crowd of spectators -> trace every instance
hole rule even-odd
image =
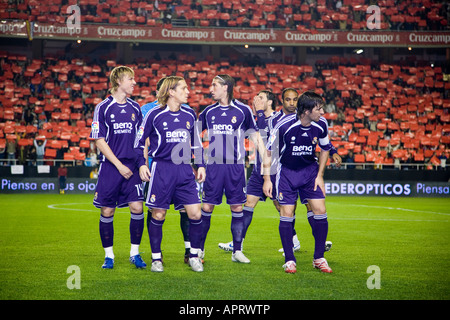
[[[36,0],[5,0],[0,3],[0,19],[17,19],[49,23],[65,23],[67,16],[67,6],[78,5],[81,11],[81,23],[99,23],[137,25],[145,25],[183,26],[255,28],[273,28],[305,30],[319,29],[356,30],[367,29],[366,19],[373,14],[366,9],[373,4],[379,7],[381,16],[381,29],[394,30],[419,30],[436,31],[449,30],[450,6],[449,1],[413,0],[385,0],[381,1],[365,0],[197,0],[159,0],[153,1],[125,0],[54,0],[49,3]]]
[[[140,105],[155,100],[155,84],[162,76],[180,75],[185,77],[190,87],[189,103],[198,113],[211,103],[209,88],[213,75],[226,72],[236,79],[235,97],[248,104],[258,91],[269,87],[278,97],[284,87],[295,87],[300,91],[313,90],[323,95],[327,101],[326,116],[330,125],[330,133],[333,143],[342,157],[358,162],[393,163],[432,163],[437,166],[441,159],[448,157],[450,150],[450,81],[440,67],[435,67],[412,60],[390,65],[376,63],[366,59],[349,59],[335,56],[323,61],[318,60],[315,65],[297,65],[261,62],[256,66],[237,61],[216,62],[211,59],[198,61],[192,56],[182,54],[173,59],[138,59],[130,66],[135,70],[137,85],[133,97]],[[32,164],[47,159],[62,159],[95,166],[96,156],[95,144],[89,140],[90,126],[95,105],[108,95],[108,75],[117,62],[103,58],[97,61],[51,57],[29,60],[23,56],[0,52],[0,159],[18,159],[19,163]],[[40,145],[45,143],[45,151],[40,153]]]

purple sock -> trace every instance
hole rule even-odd
[[[243,211],[243,216],[244,228],[242,238],[244,239],[246,235],[248,229],[251,223],[253,215],[254,209],[254,208],[244,206]]]
[[[199,249],[201,245],[202,229],[202,220],[201,218],[197,220],[191,219],[189,219],[189,236],[192,250],[193,249]],[[189,257],[197,257],[198,255],[191,252]]]
[[[326,214],[314,215],[314,232],[315,244],[314,259],[324,258],[325,247],[326,237],[327,239],[328,227],[327,214],[325,213]]]
[[[307,218],[309,223],[311,227],[313,236],[314,236],[314,215],[312,211],[308,211],[307,214]]]
[[[114,231],[113,224],[113,220],[114,216],[109,217],[105,217],[101,215],[99,224],[100,236],[103,248],[112,247],[113,245]]]
[[[292,223],[293,235],[294,236],[297,234],[295,228],[296,216],[294,215]]]
[[[153,218],[148,219],[148,231],[150,240],[150,244],[152,253],[153,254],[161,253],[161,244],[163,235],[162,228],[163,225],[165,220],[160,221]]]
[[[201,209],[202,217],[202,235],[201,239],[200,248],[202,250],[204,250],[205,243],[208,232],[209,232],[211,219],[212,212],[206,212],[202,210]]]
[[[135,214],[136,213],[131,213],[130,223],[129,227],[131,244],[138,245],[141,243],[142,235],[144,228],[144,215],[143,213],[139,213]]]
[[[241,251],[244,227],[243,211],[237,212],[232,211],[231,229],[233,240],[233,252],[240,251]]]
[[[293,233],[292,222],[293,218],[280,216],[279,231],[285,257],[285,262],[289,261],[293,260],[292,261],[296,262],[293,249]]]

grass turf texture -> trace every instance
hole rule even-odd
[[[449,300],[449,231],[450,199],[366,197],[327,197],[329,228],[328,240],[333,242],[332,250],[325,254],[334,274],[324,274],[312,267],[314,242],[304,206],[298,206],[296,227],[301,243],[301,251],[296,253],[298,273],[286,275],[282,268],[284,257],[277,251],[281,246],[278,230],[278,215],[270,201],[258,204],[243,249],[251,262],[247,265],[231,262],[231,253],[220,250],[216,244],[231,240],[229,207],[225,204],[216,207],[206,245],[204,273],[194,273],[183,261],[184,247],[179,222],[179,214],[172,209],[168,212],[163,229],[163,252],[165,267],[164,273],[152,273],[149,267],[145,270],[138,270],[129,263],[129,209],[118,209],[114,218],[115,236],[114,240],[115,266],[113,270],[101,270],[104,255],[98,232],[99,210],[91,206],[92,195],[2,195],[0,197],[0,300],[35,300],[59,299],[68,300],[102,300],[106,299],[137,300],[320,300],[348,299],[363,300]],[[73,274],[66,271],[72,264],[80,268],[81,289],[68,289],[67,280]],[[378,266],[380,271],[381,289],[368,289],[367,280],[374,273],[367,273],[368,266]],[[141,247],[143,259],[150,265],[152,256],[146,227]]]

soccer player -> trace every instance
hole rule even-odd
[[[95,108],[90,136],[95,140],[96,147],[101,151],[99,173],[93,204],[101,210],[100,223],[99,227],[101,240],[105,253],[105,261],[101,268],[112,269],[114,265],[113,240],[114,235],[113,220],[116,207],[124,207],[128,206],[131,212],[131,217],[129,229],[131,241],[130,262],[138,268],[145,268],[146,266],[139,253],[139,246],[141,241],[144,225],[143,202],[142,183],[140,178],[133,146],[137,131],[142,120],[142,116],[139,104],[128,97],[132,94],[136,83],[134,79],[134,72],[131,68],[124,66],[118,66],[112,70],[110,75],[111,95],[101,102]]]
[[[248,228],[251,223],[254,209],[260,200],[265,201],[266,197],[262,190],[263,182],[264,182],[261,170],[261,159],[257,151],[255,167],[254,166],[246,188],[247,193],[246,198],[246,202],[243,208],[243,213],[244,229],[242,237],[242,241],[244,241]],[[268,125],[267,123],[273,114],[277,104],[275,95],[270,90],[262,90],[253,98],[253,110],[256,115],[256,120],[260,133],[263,133],[261,137],[265,143],[268,135]],[[219,248],[220,248],[226,251],[233,251],[233,241],[226,243],[219,243]]]
[[[201,149],[201,141],[195,130],[196,115],[192,108],[183,106],[187,101],[189,92],[186,82],[182,77],[170,76],[164,80],[157,96],[160,106],[149,111],[143,121],[136,138],[135,145],[139,159],[139,172],[142,180],[149,183],[148,192],[146,198],[146,204],[152,211],[147,223],[152,253],[152,263],[151,272],[162,272],[163,268],[161,251],[162,229],[167,211],[172,203],[184,205],[189,219],[189,234],[191,245],[189,263],[193,271],[199,272],[203,271],[203,266],[198,254],[202,232],[201,205],[194,174],[191,166],[192,150]],[[149,154],[153,160],[150,168],[145,164],[144,152],[145,142],[149,137]],[[198,170],[198,179],[201,183],[205,177],[205,169],[201,166]]]
[[[182,231],[185,249],[184,258],[184,263],[189,263],[190,250],[189,229],[189,220],[186,211],[182,205],[175,204],[175,210],[179,211],[180,215],[180,226]],[[158,99],[142,106],[141,109],[143,119],[149,111],[154,108],[160,106]],[[152,158],[148,156],[149,139],[147,139],[145,147],[144,156],[147,162],[149,167],[151,166]],[[158,81],[156,85],[156,94],[157,96],[162,84],[166,77],[161,77]],[[148,189],[148,183],[144,181],[144,197],[146,197]],[[183,106],[189,107],[188,105],[184,104]],[[151,209],[149,209],[150,214],[151,216]]]
[[[276,182],[277,198],[280,205],[280,215],[279,232],[285,255],[285,261],[284,268],[286,273],[296,273],[296,261],[293,250],[292,231],[292,224],[296,202],[299,195],[303,204],[308,203],[314,215],[312,226],[315,243],[313,266],[328,274],[332,272],[324,256],[326,239],[328,231],[328,225],[325,201],[325,188],[323,176],[329,154],[330,146],[328,135],[328,127],[326,119],[322,117],[324,102],[320,96],[313,92],[306,92],[299,96],[296,114],[287,117],[278,123],[268,142],[268,149],[272,150],[274,145],[278,144],[279,156],[279,169]],[[263,190],[267,196],[271,196],[273,185],[269,176],[265,170]],[[315,151],[318,144],[321,149],[318,164],[315,155]],[[270,167],[269,156],[264,163],[265,168]]]
[[[199,121],[203,130],[207,130],[209,141],[206,168],[206,178],[203,188],[203,199],[202,214],[203,224],[202,251],[200,255],[204,256],[204,245],[210,226],[212,213],[216,205],[221,205],[224,193],[232,213],[231,228],[233,243],[232,262],[250,263],[249,259],[243,254],[241,248],[244,229],[243,212],[243,205],[246,201],[245,189],[246,185],[245,176],[245,153],[244,142],[247,134],[254,142],[256,147],[264,150],[262,141],[250,107],[233,98],[234,79],[226,74],[219,74],[213,78],[210,90],[212,97],[216,102],[206,108],[199,116]]]

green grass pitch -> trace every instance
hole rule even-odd
[[[243,248],[251,263],[247,265],[231,262],[231,253],[221,251],[216,244],[231,240],[229,207],[225,204],[216,207],[206,245],[204,273],[194,273],[183,261],[184,246],[179,225],[179,214],[172,209],[168,212],[163,229],[163,250],[165,269],[164,273],[152,273],[150,269],[138,270],[129,264],[129,209],[118,209],[114,221],[115,232],[114,247],[116,264],[113,270],[101,270],[104,255],[98,232],[99,210],[92,206],[92,195],[14,195],[0,194],[0,300],[233,300],[446,300],[450,299],[449,280],[449,237],[450,199],[369,197],[327,197],[329,228],[328,240],[333,241],[333,247],[325,256],[334,272],[325,275],[312,267],[314,242],[304,206],[298,206],[296,227],[301,243],[301,251],[296,253],[298,273],[286,275],[282,268],[284,259],[278,250],[281,246],[278,230],[279,219],[271,201],[258,204]],[[151,252],[146,227],[140,249],[145,262],[151,263]],[[80,289],[70,287],[72,274],[79,276]],[[369,288],[379,280],[380,288]],[[71,266],[75,266],[79,272],[73,273]]]

